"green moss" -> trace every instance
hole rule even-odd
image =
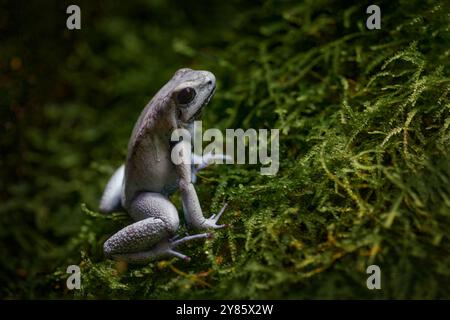
[[[34,250],[27,241],[36,241],[38,263],[30,263],[32,288],[8,282],[5,296],[90,298],[449,298],[450,260],[450,161],[449,42],[449,8],[441,1],[382,1],[382,29],[371,31],[365,29],[365,3],[315,1],[296,2],[265,1],[254,7],[240,5],[238,9],[225,5],[211,12],[214,22],[205,22],[200,9],[187,18],[182,15],[156,31],[158,25],[137,19],[133,11],[102,18],[95,33],[75,39],[76,49],[66,59],[70,63],[60,77],[77,93],[64,98],[61,103],[46,106],[43,117],[51,126],[51,133],[43,134],[37,126],[27,128],[28,140],[39,151],[33,159],[32,147],[23,151],[29,156],[26,168],[36,161],[41,166],[32,180],[32,185],[45,187],[24,210],[21,202],[31,191],[24,191],[31,182],[16,185],[11,191],[17,202],[9,199],[4,213],[23,210],[23,216],[34,218],[39,231],[22,241],[23,231],[5,232],[7,240],[17,235],[22,252],[30,253]],[[190,244],[182,249],[194,259],[190,264],[175,260],[153,262],[144,267],[128,266],[103,259],[101,248],[106,238],[131,221],[125,214],[104,216],[95,212],[97,199],[109,175],[123,160],[130,130],[140,110],[150,96],[181,65],[212,70],[218,78],[218,90],[205,115],[206,126],[223,128],[277,128],[281,130],[280,170],[275,177],[260,176],[258,166],[216,166],[201,173],[197,188],[203,211],[215,213],[226,200],[230,205],[223,219],[234,227],[216,232],[216,237],[204,243]],[[82,267],[82,290],[74,292],[63,291],[66,265],[74,263]],[[367,290],[366,266],[378,264],[382,271],[382,290]],[[170,7],[145,5],[157,20]],[[47,167],[42,165],[42,150],[53,150],[55,157]],[[9,274],[24,266],[22,255],[7,267]],[[70,228],[62,221],[65,217],[78,220]],[[54,175],[63,170],[64,181]],[[173,200],[181,210],[177,195]],[[42,268],[43,263],[50,263],[51,268]]]

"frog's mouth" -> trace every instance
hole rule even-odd
[[[201,118],[202,112],[204,108],[210,101],[215,92],[216,89],[215,85],[214,87],[206,98],[201,106],[196,112],[190,119],[191,120],[197,120]]]

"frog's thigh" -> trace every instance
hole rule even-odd
[[[145,219],[150,217],[157,218],[161,219],[167,223],[169,228],[172,228],[174,233],[178,228],[179,224],[179,220],[178,213],[176,208],[170,201],[167,197],[159,193],[147,192],[143,192],[136,196],[131,203],[131,205],[127,208],[130,215],[133,219],[137,221]]]
[[[136,220],[140,220],[120,230],[105,242],[104,247],[104,251],[106,255],[118,253],[125,253],[136,252],[146,250],[154,246],[162,240],[170,238],[176,231],[179,225],[179,220],[177,211],[175,207],[167,198],[160,194],[146,192],[138,195],[133,201],[129,209],[130,215]]]

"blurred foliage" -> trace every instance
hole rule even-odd
[[[445,1],[378,1],[382,11],[382,30],[367,30],[365,26],[367,2],[357,1],[180,1],[82,2],[82,31],[65,30],[67,2],[2,2],[0,13],[0,110],[2,118],[0,212],[1,298],[406,298],[450,298],[450,153],[450,103],[449,99],[450,11]],[[257,165],[216,166],[201,173],[196,187],[205,215],[217,211],[225,200],[230,204],[222,220],[234,226],[217,232],[213,240],[187,245],[182,250],[193,258],[189,265],[177,260],[157,261],[141,268],[104,259],[101,250],[104,240],[131,221],[125,214],[101,215],[96,210],[103,187],[115,168],[123,162],[130,132],[143,106],[180,66],[211,70],[218,77],[218,92],[204,114],[206,127],[231,128],[281,128],[280,172],[274,177],[261,176]],[[66,268],[70,264],[79,264],[82,270],[82,290],[72,292],[65,289]],[[382,290],[367,290],[365,268],[374,263],[382,269]],[[173,199],[181,212],[178,196]]]

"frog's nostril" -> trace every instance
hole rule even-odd
[[[207,86],[209,88],[215,87],[216,81],[215,75],[208,71],[204,71],[203,74],[203,79],[205,86]]]

